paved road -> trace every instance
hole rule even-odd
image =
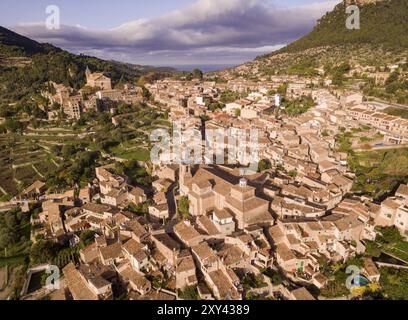
[[[366,97],[370,99],[370,100],[366,102],[368,103],[372,102],[376,103],[385,104],[390,106],[391,107],[401,109],[408,109],[408,105],[405,105],[393,103],[388,102],[375,97]]]
[[[167,201],[169,209],[169,213],[170,219],[173,219],[174,215],[176,215],[176,210],[177,212],[176,205],[175,194],[177,186],[176,182],[175,184],[174,182],[169,188],[168,192],[166,194]]]
[[[166,195],[169,209],[169,220],[165,227],[166,234],[167,233],[172,233],[174,225],[178,223],[177,216],[177,206],[175,198],[175,194],[176,194],[178,188],[176,183],[173,183],[170,187]]]
[[[263,280],[267,283],[268,287],[269,295],[271,295],[272,296],[275,290],[270,278],[260,272],[260,270],[256,267],[252,265],[249,265],[250,269],[254,272],[255,275],[261,275],[263,276]]]
[[[366,152],[384,150],[401,149],[408,148],[408,144],[402,144],[400,145],[392,145],[378,146],[376,147],[374,146],[369,149],[357,148],[359,149],[354,149],[355,152]]]

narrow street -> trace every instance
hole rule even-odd
[[[178,188],[177,183],[173,183],[170,187],[166,195],[169,211],[169,220],[165,227],[165,229],[167,233],[171,233],[175,224],[178,222],[177,219],[177,205],[176,201],[175,196],[178,191]]]

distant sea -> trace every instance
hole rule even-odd
[[[189,72],[197,68],[204,72],[217,71],[236,66],[235,64],[218,64],[216,65],[166,65],[167,67],[171,67],[176,69],[180,71],[185,71]]]

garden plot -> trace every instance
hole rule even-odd
[[[33,166],[42,176],[46,176],[46,175],[55,171],[59,168],[58,167],[51,159],[50,161],[47,161],[34,164]]]
[[[0,148],[1,152],[0,161],[0,165],[2,169],[0,172],[0,196],[7,194],[13,196],[17,195],[20,189],[37,180],[44,180],[47,174],[54,172],[58,167],[58,162],[54,160],[52,152],[41,146],[33,139],[30,142],[26,137],[6,136],[0,136]]]
[[[49,156],[47,153],[43,152],[42,153],[34,154],[28,154],[24,156],[20,156],[14,159],[13,162],[13,168],[15,169],[17,168],[34,164],[47,160]]]
[[[16,195],[18,191],[17,187],[17,183],[14,180],[14,172],[10,169],[12,168],[2,168],[1,172],[0,173],[0,185],[1,189],[5,191],[8,194],[12,195]]]
[[[40,180],[41,178],[33,168],[30,164],[29,166],[20,167],[15,170],[15,178],[18,182],[23,184],[28,185],[32,183],[37,180]]]

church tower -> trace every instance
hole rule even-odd
[[[179,180],[180,190],[181,194],[185,195],[186,194],[190,191],[188,189],[185,185],[186,181],[187,181],[192,178],[191,167],[190,165],[181,163],[180,165],[179,174]]]
[[[240,179],[239,184],[241,188],[244,188],[248,186],[247,182],[247,178],[246,180],[244,177]]]
[[[91,74],[91,72],[88,66],[87,65],[85,73],[86,77],[87,81],[88,79]]]

